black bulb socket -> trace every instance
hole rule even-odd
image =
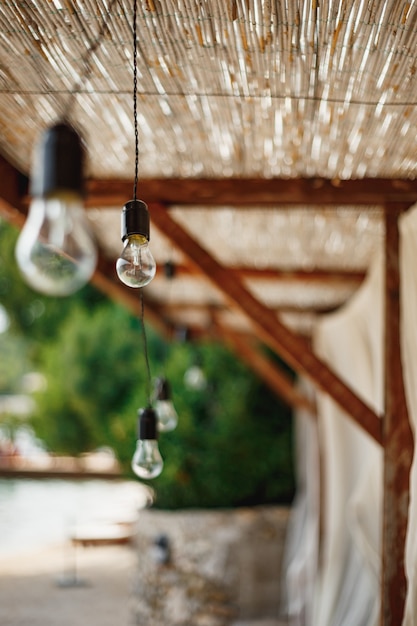
[[[162,401],[166,401],[171,399],[171,387],[169,382],[165,377],[161,377],[156,380],[155,390],[155,394],[156,400]]]
[[[123,206],[121,217],[121,237],[122,241],[132,235],[142,235],[148,242],[150,238],[150,221],[148,208],[145,202],[136,199],[128,202]]]
[[[84,192],[84,178],[83,174],[85,157],[85,152],[83,142],[79,134],[69,123],[60,122],[46,129],[36,150],[30,190],[32,196],[39,198],[45,198],[53,196],[59,192],[65,191],[74,192],[82,196]]]
[[[158,438],[157,421],[157,415],[154,409],[149,407],[138,410],[138,438],[141,440],[155,440]]]
[[[172,279],[175,277],[176,269],[175,263],[172,261],[167,261],[164,266],[164,274],[167,279]]]

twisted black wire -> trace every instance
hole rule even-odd
[[[142,334],[144,355],[145,356],[146,370],[146,394],[147,402],[148,406],[151,406],[151,376],[149,360],[146,330],[144,320],[144,307],[143,288],[139,288],[140,295],[140,299],[141,309],[140,318]]]
[[[137,118],[137,0],[134,0],[133,7],[133,107],[134,123],[135,145],[135,166],[133,192],[133,199],[136,200],[137,198],[138,171],[139,153],[138,121]]]
[[[137,108],[137,0],[133,0],[133,111],[134,123],[135,145],[135,166],[133,192],[133,199],[137,201],[138,170],[139,160],[139,138],[138,131]],[[144,320],[144,309],[143,288],[139,288],[141,306],[140,315],[140,319],[142,334],[144,355],[146,366],[146,390],[147,402],[150,407],[151,403],[151,378],[146,331]]]

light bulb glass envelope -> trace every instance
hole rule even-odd
[[[159,451],[157,440],[158,436],[156,412],[150,407],[139,410],[138,429],[138,438],[135,452],[132,459],[132,469],[139,478],[146,479],[153,479],[161,474],[163,467],[163,460]]]
[[[34,165],[31,180],[31,194],[33,199],[30,206],[28,217],[18,239],[16,250],[17,263],[28,284],[38,291],[50,295],[64,296],[72,293],[84,285],[94,272],[97,259],[97,251],[83,208],[83,187],[84,145],[76,130],[68,123],[62,121],[52,126],[45,131],[35,152]]]
[[[158,419],[158,427],[160,432],[166,432],[174,430],[176,428],[178,421],[178,415],[176,410],[171,400],[157,400],[155,403],[155,409],[157,413]]]
[[[163,461],[159,449],[157,440],[138,440],[135,452],[132,459],[132,468],[134,472],[139,478],[146,479],[151,479],[155,478],[161,474],[163,467]]]
[[[96,247],[86,219],[81,198],[73,192],[60,192],[49,198],[36,198],[32,201],[28,217],[18,239],[15,252],[19,268],[26,281],[33,289],[48,295],[65,296],[75,292],[87,283],[94,271],[97,260]]]
[[[144,236],[135,234],[126,238],[124,242],[124,247],[121,256],[117,259],[116,266],[116,270],[119,278],[125,285],[135,288],[145,287],[154,277],[156,270],[156,264],[150,250],[148,242]]]
[[[155,399],[154,405],[158,421],[158,430],[161,432],[166,432],[174,430],[176,428],[178,421],[178,415],[173,403],[171,393],[171,388],[167,379],[162,377],[156,380]]]

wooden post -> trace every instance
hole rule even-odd
[[[400,309],[399,238],[398,219],[401,212],[401,206],[396,213],[391,205],[386,207],[385,217],[386,233],[385,256],[386,260],[385,311],[385,413],[383,421],[384,469],[383,479],[384,493],[383,511],[381,613],[381,626],[400,626],[402,622],[406,595],[406,580],[404,570],[404,554],[408,515],[409,493],[409,478],[413,449],[413,439],[408,416],[403,381],[400,348]]]

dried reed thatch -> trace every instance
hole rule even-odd
[[[281,2],[277,0],[139,0],[138,5],[138,55],[139,178],[316,177],[343,179],[368,177],[413,178],[417,170],[415,140],[417,121],[416,47],[417,39],[417,4],[392,0],[334,0]],[[41,129],[71,108],[71,117],[85,134],[89,155],[89,176],[96,178],[133,178],[134,132],[132,110],[132,2],[128,0],[9,0],[0,4],[0,150],[20,171],[29,172],[32,148]],[[380,207],[327,209],[262,211],[256,206],[245,209],[244,219],[238,209],[216,209],[216,220],[207,208],[175,209],[177,217],[224,264],[262,269],[337,269],[365,271],[383,233]],[[296,286],[248,281],[262,301],[295,309],[311,301],[321,310],[339,305],[354,291],[355,284]],[[118,210],[99,211],[99,206],[90,215],[104,250],[112,258],[118,250]],[[178,294],[192,293],[197,302],[219,305],[219,298],[194,278],[184,276]],[[154,228],[154,250],[159,264],[171,256],[182,263],[184,255],[168,246],[164,235]],[[156,281],[147,293],[158,302],[164,298],[164,287]],[[91,57],[90,72],[86,72],[86,55],[102,29],[104,34]]]

